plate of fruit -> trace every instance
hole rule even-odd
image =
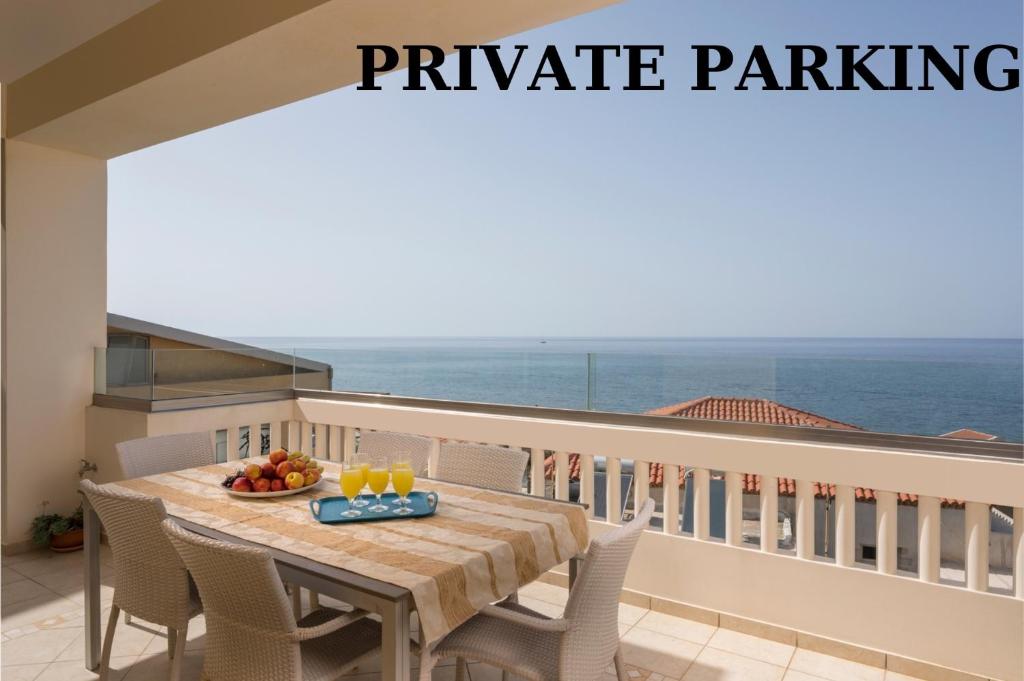
[[[234,496],[252,498],[266,498],[292,495],[313,489],[320,483],[324,470],[316,460],[299,452],[288,452],[282,449],[271,452],[267,461],[262,463],[255,461],[227,476],[221,484],[227,493]]]

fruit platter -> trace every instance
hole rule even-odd
[[[316,460],[300,452],[290,452],[280,449],[270,453],[267,461],[263,463],[253,462],[226,477],[222,484],[228,494],[238,497],[253,498],[269,498],[297,494],[317,487],[322,479],[323,469]]]

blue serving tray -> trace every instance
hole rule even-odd
[[[407,497],[410,502],[411,514],[399,515],[393,511],[399,507],[392,503],[398,499],[398,494],[391,492],[381,495],[381,500],[390,510],[377,513],[368,511],[366,507],[360,508],[361,516],[347,517],[341,515],[349,509],[349,500],[342,495],[309,500],[310,510],[314,518],[321,523],[328,524],[407,519],[429,516],[435,513],[439,498],[436,492],[413,491]],[[367,501],[372,505],[376,503],[376,495],[365,494],[358,497]]]

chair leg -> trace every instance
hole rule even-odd
[[[99,672],[99,681],[106,681],[109,676],[109,665],[114,635],[120,612],[120,607],[113,605],[109,616],[107,629],[104,640]]]
[[[302,604],[301,589],[298,585],[292,584],[291,588],[292,608],[295,619],[298,620],[302,618]]]
[[[502,674],[501,675],[502,681],[509,681],[509,672],[506,670],[502,670]]]
[[[174,655],[175,641],[177,632],[174,628],[168,627],[167,632],[167,648],[168,658],[172,660]]]
[[[467,664],[464,658],[458,657],[456,661],[455,681],[465,681],[466,669]]]
[[[125,625],[130,626],[132,622],[132,618],[130,614],[126,612],[125,611],[124,617],[124,621]]]
[[[309,600],[311,612],[317,610],[320,608],[319,593],[310,590],[309,595]]]
[[[628,681],[628,677],[624,661],[620,646],[616,651],[614,658],[614,664],[618,680],[619,681]]]
[[[182,661],[183,661],[188,628],[188,622],[180,631],[173,630],[174,645],[171,660],[170,681],[179,681],[181,674]]]

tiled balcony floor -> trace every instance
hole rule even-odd
[[[629,675],[637,681],[662,681],[675,678],[696,681],[911,681],[909,677],[725,629],[624,604],[619,609],[619,623]],[[2,678],[6,681],[77,681],[97,677],[84,669],[82,553],[60,554],[44,551],[4,558],[2,565],[2,619],[0,623]],[[165,631],[137,621],[126,627],[122,620],[115,635],[111,681],[142,681],[165,679],[168,671]],[[565,589],[538,582],[520,591],[522,604],[550,615],[560,615],[567,593]],[[199,679],[205,626],[200,616],[190,626],[183,678]],[[111,569],[108,550],[104,545],[101,598],[106,612],[112,597]],[[472,681],[500,680],[499,671],[472,663],[469,669]],[[454,678],[454,668],[448,664],[435,670],[433,678],[447,681]],[[378,677],[373,667],[354,673],[353,680],[370,681]]]

